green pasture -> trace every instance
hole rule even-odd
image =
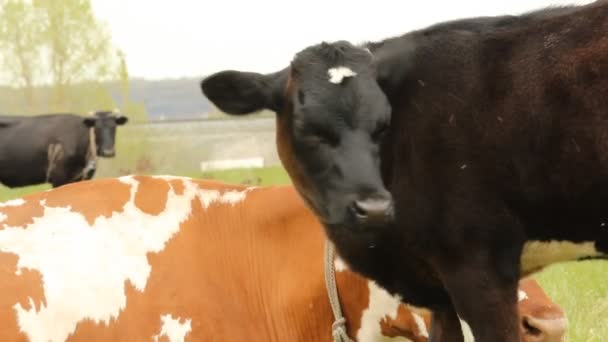
[[[553,300],[561,305],[566,311],[569,321],[569,331],[567,341],[584,342],[608,341],[608,262],[596,261],[586,261],[584,262],[573,262],[556,265],[548,268],[535,276]],[[232,183],[242,183],[258,185],[289,184],[289,178],[281,167],[269,167],[260,169],[244,169],[198,174],[183,174],[186,176],[200,178],[209,178]],[[44,185],[11,190],[0,186],[0,201],[15,198],[30,193],[48,189],[48,186]]]

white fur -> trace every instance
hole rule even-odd
[[[177,317],[176,316],[175,320],[171,314],[167,314],[160,317],[162,323],[161,330],[158,335],[154,336],[154,341],[157,342],[159,338],[163,336],[167,337],[170,342],[184,342],[186,336],[191,330],[191,319],[184,320],[184,323],[180,323],[181,318]]]
[[[353,77],[354,77],[358,74],[349,68],[344,66],[340,66],[338,67],[330,68],[328,71],[329,78],[329,82],[332,83],[337,84],[341,84],[344,78]]]
[[[526,292],[522,290],[518,290],[518,302],[520,302],[524,300],[528,299],[527,293]]]
[[[0,202],[0,208],[3,207],[17,207],[22,205],[26,203],[25,200],[18,198],[20,199],[15,199],[6,201],[4,202]]]
[[[133,177],[123,177],[119,180],[131,186],[130,199],[119,213],[115,213],[110,217],[97,217],[91,226],[81,213],[72,211],[70,207],[60,208],[44,207],[43,215],[24,227],[6,227],[0,231],[0,251],[18,255],[17,274],[23,267],[41,272],[46,305],[40,304],[40,311],[34,305],[25,310],[18,302],[14,306],[21,331],[32,341],[64,341],[74,330],[79,322],[88,319],[94,322],[109,324],[126,306],[125,285],[126,280],[139,291],[144,291],[151,269],[146,254],[162,252],[167,242],[180,230],[180,224],[190,216],[192,199],[201,195],[201,202],[209,204],[214,201],[233,203],[245,197],[229,192],[210,198],[204,196],[208,193],[189,180],[184,179],[184,191],[180,196],[170,189],[164,210],[159,215],[149,215],[135,206],[134,201],[139,184]]]
[[[422,336],[427,337],[428,339],[429,335],[428,332],[427,327],[422,316],[421,316],[415,312],[412,311],[412,315]]]
[[[474,342],[474,337],[471,329],[467,322],[461,319],[460,320],[461,328],[463,333],[464,339],[465,342]]]
[[[521,258],[521,265],[523,274],[528,274],[541,268],[553,263],[574,260],[584,257],[595,256],[599,256],[604,255],[595,249],[595,243],[591,241],[576,243],[568,241],[551,241],[547,242],[541,241],[530,241],[525,243]]]
[[[369,304],[368,308],[364,310],[361,320],[361,327],[356,335],[358,342],[408,342],[412,341],[404,337],[388,337],[382,336],[380,323],[386,316],[396,320],[398,312],[398,308],[401,303],[400,297],[390,295],[387,291],[380,287],[374,282],[368,280],[369,294]]]
[[[229,204],[234,205],[238,203],[244,199],[246,195],[246,192],[250,190],[250,189],[243,191],[237,191],[233,190],[222,193],[216,190],[211,190],[202,189],[198,193],[201,204],[206,210],[211,204],[216,202],[222,204]]]
[[[348,267],[344,261],[340,258],[336,256],[334,260],[334,268],[336,272],[342,272],[348,270]]]

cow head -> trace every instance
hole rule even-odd
[[[124,125],[129,119],[123,115],[119,115],[116,111],[99,111],[94,113],[92,117],[88,117],[84,119],[84,124],[88,127],[94,127],[95,135],[95,140],[97,148],[97,155],[103,157],[111,157],[115,156],[115,143],[116,127],[120,125]]]
[[[295,186],[325,224],[362,228],[383,224],[392,220],[392,197],[385,187],[380,172],[380,145],[390,122],[391,108],[387,99],[376,81],[375,69],[372,55],[366,50],[342,41],[330,44],[324,43],[310,47],[298,53],[288,68],[275,73],[264,75],[255,73],[234,71],[223,71],[204,79],[201,84],[203,93],[221,110],[232,115],[250,114],[265,108],[277,113],[277,143],[279,155]]]

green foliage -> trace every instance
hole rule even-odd
[[[0,89],[0,99],[8,101],[2,103],[3,111],[20,115],[56,112],[72,112],[84,114],[92,111],[119,108],[135,111],[139,122],[147,118],[142,106],[130,100],[128,72],[124,54],[113,46],[109,32],[105,25],[98,21],[95,17],[89,0],[6,0],[0,3],[0,59],[2,66],[0,73],[0,81],[11,84],[10,87]],[[122,100],[119,105],[112,98],[109,86],[102,84],[112,80],[121,80],[121,91]]]
[[[44,28],[36,11],[32,10],[31,5],[23,1],[15,0],[8,0],[0,4],[0,42],[2,47],[0,57],[2,69],[0,77],[22,88],[22,95],[27,103],[31,106],[34,104],[34,98],[33,89],[35,81],[42,71],[42,66],[39,62],[43,44],[42,37]]]

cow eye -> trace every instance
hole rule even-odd
[[[336,136],[329,134],[311,134],[303,139],[306,144],[310,147],[330,146],[333,147],[337,146],[340,140]]]
[[[377,142],[383,139],[388,131],[389,125],[387,124],[381,124],[379,125],[378,125],[372,134],[372,139]]]

